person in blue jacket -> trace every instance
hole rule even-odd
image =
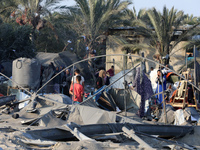
[[[161,92],[164,92],[166,89],[166,75],[161,72],[163,71],[159,70],[157,72],[156,84],[157,83],[156,93],[161,93],[158,95],[156,95],[156,97],[159,101],[160,105],[163,101],[163,97]],[[163,86],[162,88],[162,84],[163,82]],[[163,104],[162,105],[163,107]]]

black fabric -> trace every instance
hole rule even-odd
[[[110,84],[109,77],[107,75],[105,85],[109,85]]]
[[[96,81],[96,89],[98,89],[102,87],[103,86],[103,82],[101,77],[98,77]]]
[[[69,91],[71,83],[71,77],[72,76],[68,75],[65,74],[62,79],[62,86],[61,84],[63,93],[64,94],[68,96],[70,96]]]
[[[61,84],[61,75],[60,74],[58,75],[53,79],[53,83],[55,84],[58,83],[56,84]],[[56,71],[54,75],[55,76],[59,71]]]
[[[196,104],[194,102],[193,96],[194,98],[193,90],[191,85],[188,85],[188,102],[192,104]]]
[[[153,94],[152,85],[151,87],[151,82],[145,74],[145,73],[140,71],[140,68],[137,68],[135,80],[133,84],[134,88],[135,87],[134,89],[137,93],[141,95],[141,102],[139,112],[140,117],[144,117],[145,104],[145,100],[148,100]]]

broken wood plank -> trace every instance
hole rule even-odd
[[[76,127],[74,128],[69,124],[63,126],[70,131],[77,139],[81,141],[84,140],[95,141],[95,140],[88,137],[79,131]]]
[[[148,144],[144,141],[138,136],[134,133],[136,132],[131,129],[130,131],[128,128],[124,127],[121,129],[126,133],[125,136],[127,133],[127,137],[129,137],[130,139],[130,137],[134,140],[139,143],[141,147],[143,147],[153,150],[153,148]]]

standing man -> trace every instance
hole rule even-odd
[[[78,69],[77,68],[74,72],[75,75],[72,77],[71,82],[71,86],[69,87],[73,86],[73,82],[76,83],[76,78],[77,76],[81,76],[81,80],[80,83],[83,87],[84,90],[84,81],[85,81],[83,76],[80,75],[80,70]]]

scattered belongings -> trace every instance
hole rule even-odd
[[[167,103],[173,106],[174,107],[179,108],[192,107],[196,107],[194,108],[198,109],[197,102],[196,98],[195,93],[194,87],[188,83],[190,72],[190,70],[188,71],[182,73],[182,74],[187,80],[180,80],[176,91],[174,91],[172,98],[171,98],[169,103]]]

